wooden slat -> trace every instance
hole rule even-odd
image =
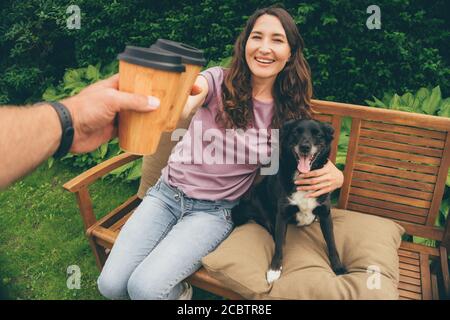
[[[416,266],[420,266],[420,261],[418,259],[414,259],[406,257],[399,256],[399,261],[405,264],[415,265]]]
[[[444,290],[447,297],[448,298],[450,298],[450,278],[449,271],[448,258],[447,249],[443,246],[441,245],[439,249],[440,257],[440,261],[444,286]]]
[[[334,134],[334,140],[333,138],[329,159],[334,163],[336,163],[336,159],[338,150],[339,139],[341,131],[342,122],[342,118],[338,116],[333,116],[332,121],[332,125],[335,131]]]
[[[356,159],[358,163],[365,163],[400,169],[409,170],[416,172],[429,174],[433,175],[437,175],[438,171],[439,171],[439,167],[408,162],[409,161],[402,161],[396,160],[380,157],[368,155],[364,155],[358,154]]]
[[[370,190],[360,188],[352,186],[350,190],[350,194],[362,196],[371,198],[376,199],[389,201],[395,203],[404,204],[426,209],[430,207],[431,203],[432,202],[428,201],[391,194],[388,194],[381,192]]]
[[[441,140],[436,140],[427,138],[423,138],[415,136],[411,136],[400,134],[393,133],[389,132],[384,132],[373,130],[361,129],[361,137],[366,137],[379,140],[396,142],[399,143],[403,143],[409,145],[426,147],[438,149],[443,149],[445,143]]]
[[[140,204],[142,200],[136,195],[133,195],[122,204],[109,213],[99,220],[97,224],[103,227],[108,229],[118,221],[124,216],[131,212]]]
[[[421,294],[412,292],[406,290],[398,289],[400,297],[403,297],[408,298],[414,300],[421,300],[422,298]]]
[[[439,158],[442,156],[442,150],[438,149],[434,149],[423,147],[414,146],[398,143],[386,141],[382,141],[361,137],[360,138],[359,143],[362,145],[368,146],[397,151],[409,153],[422,155]]]
[[[346,164],[344,168],[344,183],[340,191],[339,204],[338,203],[339,208],[346,209],[348,204],[350,187],[351,181],[353,180],[353,176],[355,160],[355,156],[358,152],[358,140],[361,122],[361,119],[353,119],[352,122],[349,140],[346,160]]]
[[[426,254],[421,253],[420,256],[421,277],[422,289],[422,295],[424,300],[431,300],[432,298],[431,281],[430,273],[429,256]]]
[[[358,151],[359,154],[368,154],[386,158],[390,158],[396,160],[400,160],[410,161],[432,165],[436,166],[440,164],[440,159],[438,158],[414,154],[401,152],[365,146],[359,146]]]
[[[431,201],[432,197],[432,193],[422,192],[405,188],[397,187],[390,185],[382,184],[366,181],[356,180],[352,180],[352,186],[370,190],[378,191],[383,192],[387,194],[391,194],[404,195],[408,197]]]
[[[409,171],[392,169],[378,166],[356,163],[354,166],[355,170],[357,170],[374,173],[381,174],[389,176],[398,177],[409,180],[413,181],[417,180],[419,181],[426,182],[435,183],[437,178],[436,176],[417,173]]]
[[[421,286],[421,281],[422,280],[411,277],[406,276],[402,274],[400,274],[400,282],[407,283],[405,284],[410,284],[418,286]]]
[[[443,197],[446,181],[448,175],[450,164],[450,134],[448,134],[446,138],[446,142],[442,160],[439,171],[436,183],[436,188],[434,191],[432,203],[430,210],[430,213],[428,217],[427,224],[433,226],[439,213],[440,205]]]
[[[102,227],[99,226],[92,230],[92,236],[96,237],[96,238],[104,240],[109,243],[114,243],[118,235],[118,233]]]
[[[411,285],[413,284],[408,284],[403,282],[399,282],[398,288],[404,290],[416,293],[422,293],[422,289],[421,286]]]
[[[331,123],[332,121],[333,116],[332,115],[320,114],[313,114],[313,119],[323,122]]]
[[[400,248],[409,250],[434,256],[439,257],[439,250],[435,248],[418,244],[410,242],[404,241],[402,241]]]
[[[378,108],[328,101],[312,99],[311,104],[313,109],[318,112],[323,113],[339,115],[345,117],[351,117],[355,119],[362,119],[372,121],[378,121],[382,122],[387,120],[388,118],[390,123],[395,124],[411,126],[441,131],[450,131],[450,118],[432,116],[388,109]]]
[[[401,249],[398,250],[398,255],[401,256],[417,259],[419,259],[420,256],[419,253],[407,250]]]
[[[377,174],[366,172],[356,171],[356,169],[353,174],[354,179],[363,180],[368,180],[396,186],[409,188],[426,192],[434,192],[434,185],[429,183],[419,182],[415,181],[413,184],[410,180],[401,179]]]
[[[92,225],[96,223],[96,219],[93,210],[92,201],[89,194],[87,187],[83,188],[80,188],[75,194],[78,205],[85,229],[86,230],[88,230]]]
[[[393,125],[389,123],[378,122],[368,121],[362,120],[362,127],[364,128],[375,129],[383,131],[401,133],[413,135],[441,140],[445,140],[445,132],[429,130],[424,129],[420,129],[416,127],[403,126],[399,125]]]
[[[126,222],[131,216],[133,214],[134,210],[131,212],[130,212],[123,217],[110,227],[109,229],[115,232],[119,231]]]
[[[71,192],[76,192],[82,188],[86,187],[104,175],[121,166],[143,156],[133,155],[128,153],[124,153],[117,156],[107,160],[84,172],[78,176],[63,185],[65,189]]]
[[[400,267],[400,275],[402,275],[417,279],[421,279],[420,272],[414,272],[409,270],[401,269]]]
[[[355,203],[350,201],[348,204],[348,210],[354,210],[359,212],[371,214],[387,218],[391,218],[402,221],[405,221],[413,223],[424,224],[426,219],[427,218],[423,217],[412,215],[406,213],[402,213],[379,208],[376,208]]]
[[[188,282],[197,287],[215,294],[229,299],[236,300],[243,300],[244,298],[235,292],[225,287],[224,284],[212,277],[207,273],[206,269],[202,267],[195,273],[186,279]]]
[[[401,263],[400,261],[399,265],[400,269],[405,270],[411,271],[419,274],[419,278],[420,276],[420,270],[419,266],[409,265],[411,264]]]
[[[400,204],[374,199],[359,196],[355,195],[349,195],[349,201],[363,205],[371,206],[382,209],[387,208],[388,210],[397,211],[400,213],[403,213],[425,217],[428,213],[428,210],[422,208],[418,208]]]

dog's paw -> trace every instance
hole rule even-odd
[[[340,275],[347,274],[348,272],[344,266],[338,266],[340,267],[333,268],[334,273],[339,276]]]
[[[280,278],[281,272],[281,268],[278,270],[274,270],[270,269],[266,274],[266,279],[269,284],[270,284],[276,280]]]
[[[303,226],[307,226],[311,224],[316,220],[316,216],[314,214],[310,213],[306,213],[306,214],[299,212],[296,215],[297,225],[298,227]]]

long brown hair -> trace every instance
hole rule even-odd
[[[216,115],[216,121],[220,122],[227,128],[237,128],[246,129],[253,118],[253,107],[251,77],[251,72],[247,64],[245,56],[245,49],[247,41],[257,19],[264,14],[272,15],[279,19],[285,31],[291,51],[291,57],[281,72],[277,76],[272,91],[275,106],[275,110],[271,124],[271,128],[280,128],[285,121],[291,119],[311,119],[310,101],[312,94],[311,74],[309,66],[303,55],[304,42],[293,19],[286,10],[278,6],[273,6],[257,10],[248,20],[244,29],[236,40],[231,65],[224,78],[222,85],[222,99],[224,108]]]

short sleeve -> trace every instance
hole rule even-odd
[[[200,74],[207,80],[208,86],[208,93],[206,97],[204,102],[204,106],[207,106],[214,98],[217,102],[217,97],[221,96],[221,86],[223,81],[224,73],[223,68],[218,66],[219,67],[213,67],[203,71]]]

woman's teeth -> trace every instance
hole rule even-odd
[[[262,59],[255,58],[255,60],[261,63],[266,64],[270,64],[274,62],[276,60]]]

